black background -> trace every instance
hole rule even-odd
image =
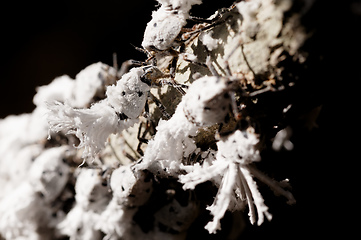
[[[19,114],[32,111],[34,107],[32,100],[37,86],[49,84],[55,77],[66,74],[74,78],[76,74],[90,64],[100,61],[112,66],[112,56],[113,52],[117,53],[119,63],[131,58],[141,60],[146,58],[144,54],[137,51],[132,45],[140,47],[147,22],[151,20],[151,12],[156,9],[157,2],[153,0],[104,0],[100,1],[88,0],[56,0],[52,1],[10,1],[1,7],[0,21],[1,25],[0,87],[1,91],[0,100],[0,119],[10,114]],[[199,6],[194,6],[192,12],[196,16],[208,17],[218,8],[231,5],[233,1],[210,1],[206,8]]]

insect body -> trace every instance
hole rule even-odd
[[[217,144],[218,151],[216,155],[216,159],[210,165],[206,164],[201,168],[198,167],[188,174],[179,177],[184,189],[193,189],[197,184],[207,181],[212,180],[220,187],[214,202],[208,209],[214,217],[213,220],[206,225],[206,229],[211,233],[215,233],[217,229],[220,229],[220,221],[228,209],[232,211],[243,209],[247,203],[249,207],[249,215],[252,225],[257,221],[258,226],[264,222],[264,215],[269,221],[273,217],[268,211],[268,207],[264,204],[264,200],[258,189],[257,184],[254,180],[253,176],[270,186],[270,188],[278,194],[286,197],[291,204],[295,202],[292,194],[284,189],[275,181],[266,176],[251,165],[252,163],[260,160],[260,154],[257,149],[258,137],[254,132],[254,128],[250,128],[245,131],[236,130],[235,132],[226,136],[222,136],[220,140]]]
[[[186,20],[190,17],[188,13],[191,8],[193,4],[199,4],[202,2],[199,0],[188,0],[184,1],[174,0],[158,0],[162,4],[160,8],[152,14],[152,19],[147,25],[144,36],[143,40],[142,45],[146,50],[151,51],[162,51],[167,50],[174,46],[179,46],[180,34],[183,28],[186,24]]]
[[[36,158],[29,171],[28,179],[21,184],[12,192],[5,197],[0,202],[0,234],[7,239],[48,239],[52,237],[47,236],[48,229],[53,229],[60,219],[63,213],[59,208],[62,204],[57,198],[64,189],[69,177],[69,166],[63,160],[67,147],[58,147],[45,150]],[[44,231],[41,233],[36,232],[40,229]]]
[[[223,122],[228,114],[230,110],[231,102],[231,97],[228,91],[229,91],[232,84],[227,78],[214,76],[210,77],[206,76],[197,80],[192,84],[187,93],[183,98],[184,104],[183,110],[185,115],[188,120],[198,126],[209,126],[214,124]]]
[[[128,73],[123,75],[121,79],[117,81],[116,85],[108,86],[105,99],[94,104],[90,108],[84,109],[77,109],[73,108],[67,102],[63,103],[57,102],[49,104],[48,107],[50,111],[48,115],[48,121],[51,130],[56,132],[63,131],[69,134],[75,134],[80,140],[79,148],[84,147],[83,158],[92,158],[104,148],[106,140],[110,134],[119,132],[133,125],[144,109],[148,97],[151,97],[160,108],[167,119],[169,117],[161,103],[149,92],[150,88],[159,76],[156,67],[146,66],[144,67],[138,67],[131,69]]]
[[[258,137],[253,128],[243,131],[236,129],[227,135],[222,135],[217,143],[218,152],[214,161],[199,168],[198,166],[185,175],[180,175],[179,169],[184,156],[189,156],[191,150],[196,152],[196,146],[192,138],[200,127],[213,125],[224,122],[232,109],[237,118],[238,107],[235,101],[235,91],[237,91],[238,79],[231,76],[224,77],[218,76],[205,76],[194,81],[178,106],[175,113],[170,120],[159,123],[157,133],[146,149],[143,160],[147,169],[160,176],[177,176],[184,185],[184,189],[192,189],[198,184],[212,179],[219,188],[215,202],[208,208],[215,219],[207,224],[206,229],[211,233],[215,233],[220,227],[220,221],[227,210],[241,210],[248,204],[251,223],[261,224],[265,217],[270,220],[272,216],[268,211],[268,207],[264,203],[263,198],[259,191],[253,176],[270,186],[272,190],[288,198],[290,203],[295,202],[292,194],[285,190],[276,182],[252,167],[251,163],[260,160],[260,155],[257,149]]]
[[[113,192],[113,201],[128,207],[137,207],[143,205],[149,198],[152,192],[153,188],[153,183],[151,179],[142,171],[134,171],[131,166],[122,166],[113,171],[110,182],[110,186]]]
[[[78,204],[85,210],[91,209],[95,211],[100,211],[105,208],[110,199],[110,195],[106,177],[102,176],[102,172],[101,169],[93,169],[81,168],[81,171],[77,178],[75,189],[76,193],[75,198]]]
[[[121,120],[129,118],[134,119],[138,117],[142,112],[144,108],[146,101],[148,97],[148,93],[151,87],[145,83],[141,81],[141,77],[145,72],[143,67],[139,67],[131,69],[129,73],[125,74],[115,85],[108,86],[106,93],[107,99],[109,103],[120,116]]]
[[[35,160],[34,164],[31,168],[29,174],[30,178],[29,181],[33,187],[35,191],[37,191],[43,196],[45,200],[49,202],[54,200],[60,193],[63,189],[68,179],[69,165],[64,161],[63,161],[67,147],[59,147],[57,148],[52,148],[45,151]]]
[[[183,97],[171,119],[159,122],[156,135],[149,143],[144,155],[143,162],[137,166],[141,169],[146,169],[160,176],[176,176],[179,172],[180,164],[182,160],[197,149],[193,139],[189,136],[195,136],[198,129],[203,126],[210,126],[224,121],[231,109],[231,102],[230,91],[232,82],[225,78],[215,76],[211,77],[205,76],[193,82],[188,91]]]
[[[167,10],[166,7],[162,7],[152,14],[152,20],[148,23],[145,31],[143,40],[142,45],[146,50],[150,51],[154,50],[163,51],[168,49],[174,45],[176,39],[180,33],[182,28],[186,24],[186,20],[184,16],[176,14],[171,10]]]
[[[105,211],[102,213],[101,218],[98,222],[97,227],[107,236],[103,239],[133,239],[131,230],[134,225],[133,217],[139,207],[146,203],[151,195],[153,190],[153,182],[145,172],[141,171],[133,171],[131,164],[126,166],[121,166],[114,170],[110,178],[110,186],[113,196]]]
[[[76,194],[75,196],[76,202],[74,206],[67,215],[66,217],[57,227],[61,235],[65,235],[70,237],[70,239],[100,239],[101,232],[95,228],[96,223],[99,222],[101,213],[105,208],[109,202],[111,196],[108,190],[105,180],[101,174],[101,169],[91,169],[81,168],[80,173],[77,178],[75,189]]]

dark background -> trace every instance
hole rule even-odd
[[[104,0],[100,1],[88,0],[56,0],[52,1],[9,1],[2,8],[0,16],[1,28],[0,87],[1,91],[0,100],[0,119],[10,114],[19,114],[32,111],[34,107],[32,100],[36,86],[45,85],[51,82],[55,77],[66,74],[74,78],[76,74],[90,64],[100,61],[112,66],[112,53],[117,53],[119,63],[130,58],[140,60],[146,59],[145,55],[134,49],[133,45],[140,47],[147,22],[151,20],[151,12],[156,9],[157,2],[153,0]],[[230,6],[234,1],[208,1],[206,8],[199,6],[194,6],[192,12],[196,16],[208,17],[221,7]]]
[[[6,14],[1,16],[2,33],[1,56],[1,77],[0,117],[4,117],[9,114],[18,114],[32,111],[34,107],[32,101],[36,86],[49,84],[55,77],[66,74],[73,78],[81,70],[93,63],[100,61],[112,65],[112,53],[116,51],[120,62],[131,57],[141,59],[145,58],[129,44],[140,46],[144,29],[147,21],[151,18],[150,13],[155,7],[156,1],[126,1],[106,0],[98,1],[76,0],[64,0],[62,1],[39,1],[9,2],[3,10]]]

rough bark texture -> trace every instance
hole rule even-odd
[[[243,225],[247,225],[239,238],[246,239],[275,236],[281,239],[287,239],[294,234],[304,236],[313,231],[316,235],[327,234],[329,231],[321,227],[323,221],[328,222],[323,216],[328,215],[327,190],[331,178],[325,169],[330,160],[338,156],[340,144],[330,140],[335,138],[333,129],[335,125],[343,123],[343,118],[335,118],[332,109],[341,107],[339,100],[345,96],[343,84],[339,81],[353,81],[361,79],[357,69],[357,61],[352,61],[360,52],[357,42],[357,27],[360,20],[359,13],[359,4],[338,4],[325,1],[275,1],[275,3],[256,11],[258,24],[257,31],[249,33],[242,26],[242,18],[236,8],[224,15],[225,22],[202,34],[209,34],[218,41],[217,47],[210,52],[215,68],[220,75],[226,75],[225,60],[228,60],[232,74],[244,78],[243,86],[250,92],[272,85],[277,90],[262,94],[257,99],[257,103],[249,103],[244,115],[253,117],[263,129],[258,131],[263,134],[264,139],[271,139],[279,129],[274,127],[283,128],[288,125],[293,129],[292,140],[296,148],[291,152],[274,152],[267,150],[263,152],[263,161],[256,166],[278,179],[289,177],[298,203],[292,207],[276,203],[279,199],[266,194],[266,202],[277,208],[274,220],[259,227],[252,226],[240,216],[227,214],[224,220],[225,229],[216,236],[211,237],[201,228],[206,222],[207,214],[203,212],[189,230],[189,239],[199,234],[212,239],[220,239],[237,233],[236,229]],[[188,84],[201,75],[212,75],[207,68],[179,59],[177,65],[176,82]],[[186,48],[185,52],[196,55],[199,62],[205,63],[208,52],[198,35]],[[157,91],[162,100],[172,112],[176,103],[180,102],[180,93],[169,87],[167,93],[164,89]],[[213,127],[199,133],[195,138],[199,146],[209,146],[215,143],[214,134],[218,127]],[[209,200],[210,185],[202,190],[199,194]],[[285,115],[283,110],[292,105]],[[270,142],[265,142],[266,146],[270,147]],[[332,155],[330,148],[334,149]],[[352,94],[346,95],[352,98]]]
[[[323,134],[326,128],[322,126],[327,111],[322,110],[322,106],[325,102],[325,71],[331,64],[329,55],[324,44],[329,38],[327,31],[328,23],[324,22],[327,16],[333,15],[322,10],[325,5],[317,1],[264,1],[261,7],[254,12],[255,22],[249,27],[236,7],[222,16],[224,21],[207,31],[203,32],[188,43],[184,52],[197,56],[196,63],[186,62],[182,57],[178,58],[175,81],[188,85],[201,76],[212,75],[208,68],[197,63],[206,63],[207,56],[211,56],[211,61],[218,74],[222,76],[227,76],[226,61],[228,63],[233,77],[242,78],[241,87],[248,93],[268,88],[272,89],[243,102],[248,106],[242,111],[246,121],[250,120],[261,134],[263,147],[262,160],[257,166],[276,179],[282,179],[290,177],[295,195],[301,202],[292,207],[279,203],[280,199],[266,191],[266,202],[276,208],[274,220],[259,227],[251,226],[241,213],[227,213],[222,222],[222,230],[215,236],[209,235],[203,228],[209,218],[208,212],[203,209],[188,231],[188,239],[192,239],[196,236],[202,236],[208,239],[240,238],[245,239],[257,237],[276,236],[282,239],[287,238],[294,232],[301,234],[300,226],[315,228],[315,221],[310,219],[314,210],[310,199],[303,202],[309,190],[318,197],[320,193],[315,192],[315,183],[321,178],[316,171],[320,165],[320,155],[324,154]],[[271,151],[271,141],[277,132],[290,125],[293,130],[292,140],[296,148],[291,152],[284,151],[278,152]],[[151,89],[161,100],[172,115],[181,98],[181,94],[171,87],[164,87],[160,89]],[[194,138],[198,146],[205,149],[216,144],[215,135],[219,125],[199,130],[198,135]],[[196,194],[201,203],[200,210],[211,204],[215,191],[211,184],[204,184],[196,189]],[[218,42],[217,46],[210,51],[200,38],[207,34]],[[133,139],[133,150],[138,143],[134,136],[138,131],[138,125],[128,132],[132,134],[124,139]],[[223,127],[223,131],[233,129],[236,123],[232,120]],[[162,115],[155,106],[150,112],[159,119]],[[315,169],[307,167],[309,161],[313,161]],[[326,16],[322,17],[318,14],[321,10]],[[320,110],[323,117],[319,118]]]

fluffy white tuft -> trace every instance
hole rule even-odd
[[[34,104],[38,107],[43,106],[45,107],[47,102],[51,102],[56,101],[63,102],[68,101],[71,99],[75,81],[68,76],[67,75],[63,75],[54,79],[50,84],[43,86],[37,87],[37,92],[33,99]]]
[[[215,39],[211,37],[212,33],[210,32],[206,32],[208,33],[202,33],[199,37],[199,38],[201,41],[206,47],[209,51],[212,51],[218,47],[218,39]]]
[[[146,169],[160,176],[177,176],[180,169],[180,164],[184,157],[187,156],[196,150],[196,146],[194,142],[189,136],[194,136],[198,128],[187,120],[183,112],[183,100],[178,106],[172,118],[167,121],[163,120],[160,120],[157,127],[157,132],[154,138],[149,143],[144,155],[143,162],[135,166],[139,169]]]
[[[147,99],[150,87],[139,79],[144,72],[142,67],[141,67],[131,69],[128,73],[124,74],[120,80],[114,85],[108,86],[106,93],[108,103],[114,108],[116,112],[124,114],[129,118],[134,119],[139,117],[143,110]]]
[[[55,102],[48,105],[49,110],[48,117],[48,122],[51,130],[56,132],[63,131],[68,134],[74,134],[79,138],[80,142],[78,148],[84,147],[83,158],[94,158],[96,154],[100,152],[105,146],[108,136],[113,133],[116,133],[134,124],[136,120],[129,120],[119,121],[118,116],[113,108],[109,106],[105,100],[104,100],[91,106],[91,109],[75,109],[69,106],[67,103],[63,104],[59,102]]]
[[[40,156],[36,158],[29,171],[27,178],[11,192],[0,201],[0,234],[7,239],[50,239],[52,236],[44,236],[46,231],[43,233],[38,232],[39,229],[53,228],[58,223],[58,217],[51,216],[56,211],[54,208],[58,196],[63,190],[68,178],[69,166],[62,161],[67,147],[57,147],[44,150]]]
[[[205,227],[210,233],[214,233],[221,228],[220,221],[227,210],[235,210],[244,208],[246,198],[250,209],[249,213],[252,225],[256,218],[253,204],[256,206],[258,215],[258,224],[262,223],[264,219],[264,215],[271,220],[271,215],[267,212],[268,208],[264,205],[262,197],[257,188],[256,184],[248,170],[248,164],[260,160],[259,152],[255,147],[258,142],[257,136],[251,131],[244,132],[237,130],[232,134],[222,138],[217,144],[218,151],[215,160],[210,164],[204,164],[201,168],[196,165],[193,172],[188,170],[188,174],[179,176],[179,180],[184,184],[183,189],[194,189],[196,185],[212,179],[219,188],[218,192],[212,205],[207,208],[214,217]]]
[[[101,233],[95,226],[100,220],[101,214],[108,204],[110,200],[111,195],[107,187],[102,184],[104,180],[101,175],[101,169],[86,169],[82,168],[77,178],[75,188],[76,196],[75,194],[76,203],[66,217],[57,227],[60,234],[68,236],[72,239],[100,239]]]
[[[227,81],[225,78],[212,76],[212,77],[205,76],[198,79],[192,83],[182,101],[184,104],[183,110],[186,117],[189,121],[199,126],[209,126],[213,125],[217,123],[223,122],[226,116],[229,112],[230,98],[225,97],[225,91],[227,88]]]
[[[104,95],[104,92],[100,93],[104,90],[104,86],[108,83],[107,82],[108,75],[116,75],[114,68],[110,67],[103,63],[99,62],[91,65],[79,72],[76,76],[73,91],[71,105],[78,108],[85,107],[93,100],[94,96],[99,95]]]

